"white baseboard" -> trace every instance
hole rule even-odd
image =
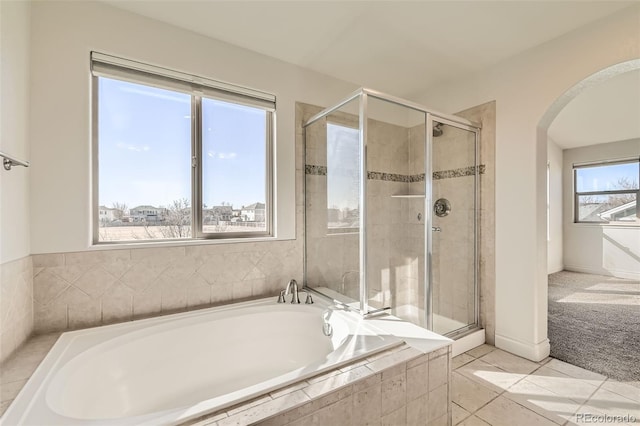
[[[622,278],[636,280],[640,280],[640,272],[619,270],[613,270],[597,269],[580,266],[569,265],[565,265],[565,270],[568,271],[584,273]]]
[[[452,348],[452,356],[454,357],[465,352],[481,345],[485,343],[485,329],[481,329],[476,331],[458,339],[454,340]]]
[[[546,273],[551,274],[556,273],[565,270],[564,264],[559,266],[553,267],[548,268],[548,272]]]
[[[536,344],[527,343],[519,341],[500,335],[496,333],[495,340],[495,345],[496,347],[506,351],[533,361],[537,362],[542,360],[549,356],[550,350],[550,345],[548,339]]]

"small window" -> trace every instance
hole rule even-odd
[[[95,243],[132,241],[259,237],[272,235],[272,148],[275,97],[265,93],[92,52],[91,60],[93,80],[94,172],[94,239]]]
[[[574,215],[576,223],[640,223],[637,204],[640,178],[640,163],[638,159],[574,165]]]
[[[359,230],[359,216],[360,166],[359,129],[327,122],[327,223],[328,233],[338,233],[353,232]]]

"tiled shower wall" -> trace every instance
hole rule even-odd
[[[410,187],[407,178],[409,160],[408,137],[409,128],[375,120],[369,119],[368,160],[368,215],[366,219],[369,245],[368,263],[369,303],[374,309],[398,304],[411,297],[411,289],[415,287],[415,277],[411,270],[412,260],[407,257],[405,247],[407,236],[405,200],[391,198],[393,194],[406,193]],[[333,233],[328,231],[326,158],[327,118],[310,125],[306,131],[307,168],[306,172],[307,214],[307,274],[308,284],[313,287],[326,287],[353,299],[359,299],[359,232]],[[357,116],[340,112],[330,114],[328,120],[333,123],[354,127],[358,125]],[[318,107],[303,104],[299,104],[300,124],[319,111]]]
[[[442,232],[433,233],[433,308],[435,313],[463,323],[472,322],[475,300],[471,284],[473,280],[472,223],[473,179],[473,146],[464,131],[445,126],[444,134],[433,139],[433,200],[444,197],[451,201],[452,209],[450,215],[442,218],[434,217],[433,225],[441,228]],[[495,336],[495,226],[494,222],[495,190],[495,102],[489,102],[455,114],[468,120],[482,124],[480,135],[480,162],[479,260],[480,324],[484,328],[487,342],[493,345]],[[424,172],[424,126],[420,125],[410,129],[410,148],[411,174]],[[423,224],[417,223],[411,214],[409,221],[408,246],[411,250],[412,255],[419,256],[424,253]],[[423,199],[408,199],[410,211],[422,210]],[[423,297],[421,293],[418,298],[419,304],[419,319],[424,316]],[[423,188],[421,183],[412,183],[412,192],[421,192]],[[420,268],[418,277],[423,277],[423,272]],[[419,290],[424,288],[420,280]],[[417,267],[422,268],[421,262]]]
[[[33,330],[34,321],[33,298],[33,279],[32,256],[26,257],[0,265],[0,362],[4,361],[14,350],[26,340]]]
[[[368,243],[370,248],[368,271],[370,301],[393,306],[395,314],[419,324],[424,322],[424,238],[424,219],[418,219],[418,212],[424,217],[424,198],[391,198],[395,194],[424,194],[424,179],[411,179],[424,173],[424,124],[408,128],[374,120],[369,120],[369,171],[389,173],[389,177],[370,173],[368,181]],[[448,132],[434,140],[434,200],[444,195],[452,201],[454,212],[448,217],[434,219],[434,226],[440,226],[446,231],[434,234],[434,247],[439,249],[434,255],[434,309],[436,313],[466,324],[472,321],[475,301],[473,284],[473,172],[474,156],[473,143],[463,130],[447,128]],[[358,233],[344,235],[327,233],[326,165],[326,147],[326,122],[322,121],[307,128],[307,165],[324,167],[324,175],[316,167],[307,171],[307,229],[309,240],[307,261],[309,286],[324,286],[358,300],[359,260]],[[485,328],[488,342],[493,343],[495,325],[494,314],[494,188],[495,102],[490,102],[459,113],[463,117],[482,124],[480,154],[480,258],[479,287],[481,304],[480,322]],[[300,105],[298,124],[320,111],[316,106]],[[331,115],[331,120],[357,126],[356,116],[340,113]]]
[[[479,275],[480,287],[480,322],[484,328],[487,344],[495,344],[495,161],[496,105],[494,100],[457,113],[456,115],[478,123],[482,124],[480,135],[481,140],[480,157],[480,162],[485,168],[480,177],[480,233],[479,247],[480,257],[479,261],[480,265]]]

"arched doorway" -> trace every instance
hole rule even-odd
[[[640,353],[640,348],[633,348],[634,339],[634,309],[640,301],[640,278],[637,273],[640,269],[640,222],[637,211],[638,177],[640,149],[640,125],[637,120],[638,111],[625,118],[632,125],[626,133],[620,129],[620,119],[611,132],[599,132],[615,121],[603,114],[590,116],[585,99],[598,99],[592,94],[620,88],[620,82],[631,82],[634,89],[627,94],[634,102],[633,108],[640,109],[640,60],[632,60],[608,67],[584,79],[560,96],[547,110],[538,125],[538,144],[548,145],[546,170],[537,169],[541,176],[547,176],[547,210],[548,272],[555,272],[549,277],[547,320],[552,356],[575,365],[619,379],[640,380],[640,374],[635,367],[640,361],[629,354]],[[595,122],[596,128],[581,139],[565,131],[582,123],[585,127]],[[627,193],[614,193],[617,189],[610,183],[621,177],[627,180]],[[618,96],[609,108],[620,108],[618,116],[630,112],[624,105],[623,96]],[[576,115],[575,111],[582,111],[582,116]]]

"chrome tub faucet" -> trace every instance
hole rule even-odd
[[[285,289],[281,291],[277,301],[277,303],[285,303],[285,296],[292,294],[291,303],[294,304],[300,304],[299,294],[299,290],[297,282],[295,279],[291,279],[288,283]],[[309,292],[304,292],[306,293],[306,297],[305,304],[312,304],[313,302],[312,296]]]

